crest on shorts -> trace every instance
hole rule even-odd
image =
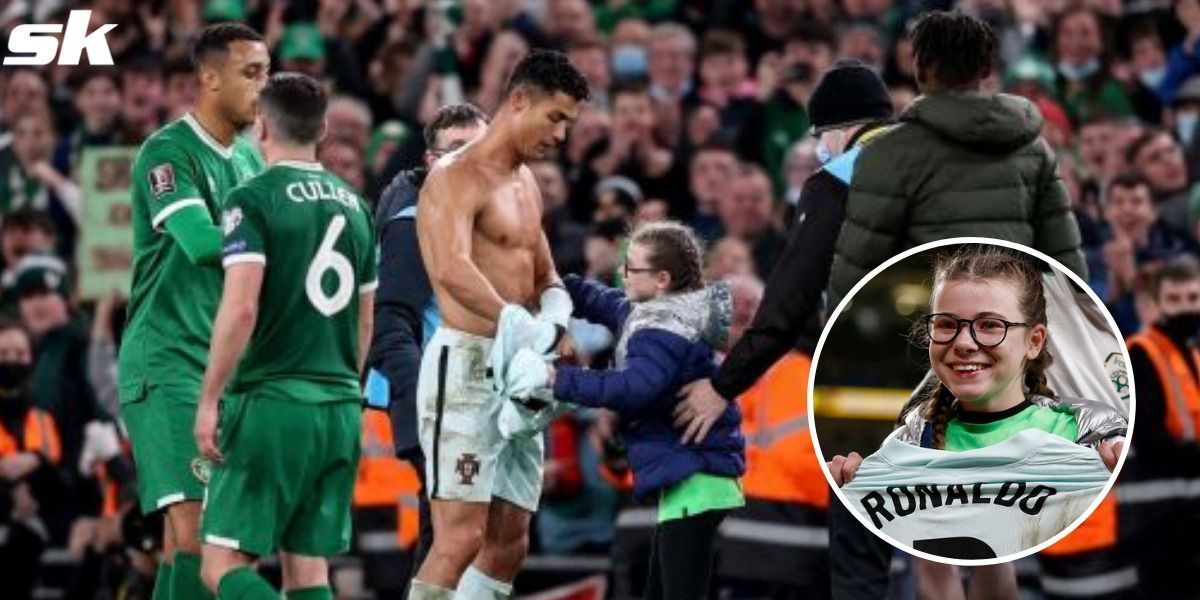
[[[165,194],[175,191],[175,187],[173,167],[170,163],[164,163],[153,168],[148,172],[148,176],[151,193],[157,198]]]
[[[209,481],[211,472],[211,465],[207,460],[201,457],[196,457],[191,460],[190,465],[192,473],[196,478],[197,480],[206,485]]]
[[[473,479],[479,473],[480,463],[472,453],[463,453],[456,462],[455,472],[459,475],[459,483],[465,485],[473,485]]]

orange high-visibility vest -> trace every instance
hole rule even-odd
[[[1042,554],[1055,557],[1115,548],[1117,541],[1117,504],[1115,490],[1111,490],[1094,512],[1073,531],[1062,539],[1043,550]]]
[[[802,353],[793,351],[776,363],[753,387],[738,398],[743,418],[742,430],[747,442],[747,470],[742,480],[745,494],[748,498],[773,501],[801,503],[822,508],[828,508],[829,489],[819,463],[808,428],[807,405],[807,388],[812,358]]]
[[[1130,337],[1126,342],[1129,347],[1141,347],[1148,356],[1154,366],[1166,400],[1166,429],[1178,441],[1196,442],[1200,427],[1200,384],[1189,367],[1188,361],[1200,372],[1200,351],[1192,347],[1186,357],[1166,335],[1151,326],[1143,332]]]
[[[19,438],[0,424],[0,457],[21,452],[37,452],[43,455],[45,459],[54,464],[58,464],[61,459],[61,445],[55,421],[50,413],[32,407],[25,416],[24,429]]]
[[[382,507],[395,506],[398,512],[397,538],[401,548],[409,548],[416,542],[419,531],[419,513],[418,506],[419,480],[415,471],[410,464],[395,457],[391,424],[387,414],[376,410],[365,410],[363,416],[362,439],[362,452],[354,491],[353,502],[355,507]]]

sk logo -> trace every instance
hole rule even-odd
[[[473,480],[479,471],[480,463],[472,453],[465,453],[457,460],[455,472],[459,475],[460,479],[459,483],[465,485],[473,485]]]

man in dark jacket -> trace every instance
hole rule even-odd
[[[437,326],[438,316],[435,300],[420,254],[415,223],[419,192],[429,168],[440,156],[458,149],[484,132],[488,122],[486,115],[474,105],[464,103],[443,107],[424,129],[427,150],[422,167],[399,173],[383,191],[377,204],[375,221],[379,246],[379,287],[376,293],[375,324],[368,361],[368,403],[374,407],[388,410],[391,418],[396,456],[412,464],[421,482],[420,500],[420,533],[413,564],[420,565],[432,541],[432,526],[424,480],[424,457],[418,441],[415,395],[422,347]]]
[[[986,23],[962,13],[930,12],[918,21],[912,34],[917,79],[922,95],[899,118],[900,123],[858,157],[832,269],[829,303],[831,308],[872,269],[905,249],[935,240],[964,236],[999,238],[1025,244],[1054,258],[1087,279],[1078,226],[1070,209],[1070,198],[1057,172],[1056,159],[1047,143],[1039,137],[1043,119],[1031,102],[1017,96],[983,93],[982,83],[991,73],[997,46],[995,35]]]
[[[762,375],[792,349],[811,357],[821,332],[820,311],[837,237],[843,222],[850,178],[860,152],[887,131],[894,110],[885,84],[873,70],[858,61],[841,61],[824,74],[809,100],[808,109],[818,141],[818,157],[825,165],[806,180],[787,246],[773,268],[753,320],[712,376],[687,385],[688,401],[676,405],[676,426],[686,426],[684,441],[704,440],[711,425],[724,413],[719,410],[751,388]],[[836,597],[878,597],[886,595],[890,547],[867,532],[837,501],[830,504],[830,545],[833,582]]]

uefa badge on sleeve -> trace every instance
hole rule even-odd
[[[151,192],[154,197],[159,198],[165,194],[170,193],[175,191],[174,175],[172,165],[168,163],[164,163],[153,168],[149,171],[148,176]]]

